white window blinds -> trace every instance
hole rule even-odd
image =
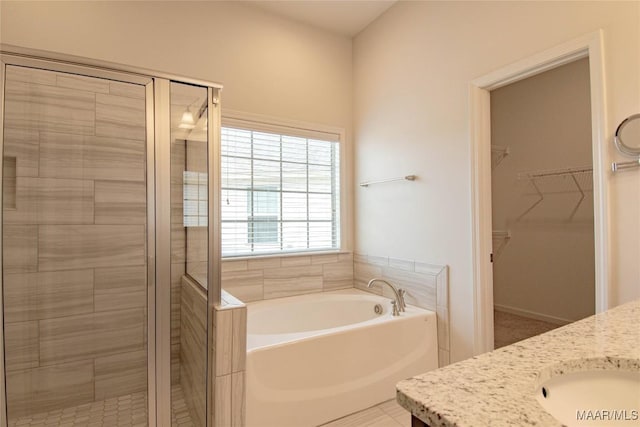
[[[335,249],[340,247],[340,206],[339,149],[338,138],[329,136],[322,139],[313,139],[296,132],[287,133],[252,129],[247,126],[242,128],[222,126],[222,209],[222,255],[226,257],[259,254]]]

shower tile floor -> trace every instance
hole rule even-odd
[[[139,427],[147,427],[147,403],[146,392],[139,392],[67,408],[41,413],[9,420],[8,427]],[[187,427],[193,426],[181,387],[175,385],[172,389],[172,426]]]

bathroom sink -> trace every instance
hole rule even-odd
[[[640,425],[640,371],[631,371],[607,369],[567,373],[554,376],[538,385],[535,397],[545,410],[563,424],[571,427],[576,426],[635,426]]]

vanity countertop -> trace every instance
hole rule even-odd
[[[431,427],[516,426],[562,426],[559,422],[544,410],[536,400],[537,384],[547,376],[554,375],[553,366],[559,364],[564,372],[586,370],[597,360],[610,360],[615,370],[621,359],[626,368],[637,369],[640,359],[640,299],[534,337],[397,383],[397,401],[414,416]]]

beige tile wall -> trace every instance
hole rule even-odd
[[[194,426],[205,426],[206,414],[207,360],[207,296],[202,287],[187,277],[183,276],[181,294],[180,339],[180,382],[191,417]]]
[[[222,303],[214,309],[213,323],[215,342],[211,347],[214,364],[214,392],[211,404],[213,409],[213,427],[243,427],[245,423],[245,388],[247,321],[247,310],[245,305],[236,298],[223,290],[222,295]]]
[[[181,292],[183,285],[183,278],[185,274],[186,248],[186,231],[183,225],[183,173],[185,169],[185,140],[172,139],[171,150],[171,222],[172,226],[171,241],[171,346],[171,384],[179,384],[181,380],[181,368],[180,364],[181,354],[181,309],[182,303]]]
[[[366,288],[367,282],[373,278],[383,278],[406,291],[405,299],[407,303],[433,311],[437,313],[439,367],[449,364],[450,339],[448,305],[448,267],[401,259],[359,254],[354,254],[354,287],[389,297],[393,296],[390,289],[375,285],[371,288]]]
[[[172,256],[171,329],[171,364],[172,384],[181,384],[186,404],[194,426],[204,426],[206,418],[207,358],[207,304],[206,275],[208,240],[207,227],[184,227],[184,206],[183,199],[184,171],[207,172],[206,163],[206,142],[183,139],[188,136],[174,126],[172,122],[171,172],[172,240],[171,244]],[[172,86],[172,109],[179,108],[181,113],[185,107],[179,104],[181,96],[187,96],[189,102],[193,101],[192,95],[185,95],[183,85]],[[194,96],[203,91],[194,89]]]
[[[246,302],[348,288],[353,287],[353,257],[351,253],[322,254],[256,258],[236,260],[230,259],[222,259],[222,288],[242,301]]]
[[[6,360],[9,417],[48,411],[139,391],[146,390],[146,340],[145,117],[145,91],[141,86],[19,67],[8,67],[6,78],[4,164],[12,166],[4,170],[13,180],[4,189],[3,223]]]
[[[190,136],[176,128],[177,123],[172,123],[171,170],[172,276],[171,313],[171,366],[172,384],[181,384],[185,400],[193,425],[204,426],[206,418],[207,358],[207,307],[206,274],[208,243],[207,227],[184,227],[184,206],[183,199],[184,171],[207,172],[206,163],[206,142],[183,139]],[[183,92],[189,89],[181,85],[172,86],[172,109],[179,109],[181,114],[186,106],[180,104],[182,97],[188,98],[188,103],[193,103],[193,98],[202,94],[202,88],[193,88],[193,95]]]

